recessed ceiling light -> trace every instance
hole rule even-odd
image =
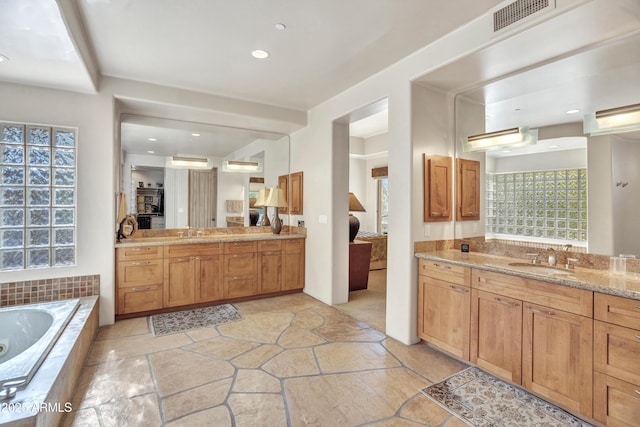
[[[0,62],[4,62],[9,60],[9,58],[1,54],[0,55]]]
[[[548,148],[557,148],[560,146],[556,145],[549,145]]]
[[[192,136],[197,137],[201,136],[200,135],[199,133],[192,133]]]
[[[158,140],[155,138],[148,138],[149,141],[153,141],[154,142]]]
[[[149,154],[153,154],[156,152],[152,150],[148,150],[147,153]]]
[[[269,52],[259,49],[252,51],[251,55],[255,58],[260,59],[265,59],[269,57]]]
[[[572,109],[567,111],[566,110],[566,114],[574,114],[579,112],[581,110],[577,109]]]
[[[282,23],[276,23],[275,26],[276,29],[280,30],[284,30],[286,29],[286,25]]]

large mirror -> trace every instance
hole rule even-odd
[[[289,174],[289,139],[287,135],[253,130],[128,114],[122,114],[120,131],[122,171],[121,182],[126,196],[128,213],[136,217],[139,229],[235,227],[259,224],[265,209],[254,206],[260,188],[278,186],[278,176]]]
[[[630,254],[640,256],[640,167],[640,131],[591,136],[583,132],[583,116],[601,110],[640,103],[640,34],[597,45],[535,68],[496,80],[456,96],[456,153],[458,157],[479,160],[482,165],[481,205],[483,210],[480,221],[456,224],[456,237],[483,236],[488,239],[565,244],[583,247],[590,253],[609,255]],[[538,130],[538,144],[529,146],[474,153],[463,151],[461,140],[470,135],[482,134],[516,127],[527,127]]]

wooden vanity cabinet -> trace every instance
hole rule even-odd
[[[473,288],[471,302],[470,361],[479,367],[499,377],[517,384],[522,384],[522,301]]]
[[[621,297],[596,293],[594,297],[594,402],[594,419],[610,426],[636,426],[640,417],[640,301]]]
[[[464,267],[426,260],[419,260],[418,293],[418,334],[423,340],[464,360],[469,360],[470,306],[471,297],[470,290],[470,269]]]
[[[457,158],[456,163],[457,178],[456,183],[456,221],[476,220],[480,219],[480,161]]]
[[[283,241],[282,252],[283,273],[281,290],[286,291],[296,290],[304,288],[305,276],[305,241],[302,239],[291,239]]]
[[[473,269],[472,287],[476,290],[493,294],[488,297],[499,298],[513,306],[513,311],[522,310],[522,386],[559,404],[588,416],[592,416],[593,306],[593,292],[504,274]],[[502,348],[513,344],[505,340],[514,339],[513,324],[504,329],[489,329],[489,325],[496,325],[515,314],[503,309],[502,313],[496,312],[493,317],[503,316],[501,320],[487,320],[487,309],[484,314],[478,309],[472,319],[472,330],[478,335],[471,340],[476,340],[476,351],[483,355],[482,351],[493,340],[495,348]],[[508,359],[518,355],[510,354],[501,359],[500,353],[487,356],[488,362],[484,367],[490,372],[507,379],[510,374],[515,382],[518,376],[517,363]],[[522,304],[520,309],[514,304]],[[486,335],[495,335],[492,339]]]
[[[424,173],[423,177],[424,185],[424,222],[443,222],[452,220],[452,158],[448,157],[424,154]]]
[[[116,252],[116,314],[120,315],[162,308],[163,292],[163,271],[162,248],[157,246],[119,248]]]
[[[282,241],[276,240],[274,241],[262,241],[258,242],[258,294],[264,294],[271,293],[280,291],[282,286]]]
[[[216,243],[212,244],[202,244],[168,245],[164,247],[164,307],[172,307],[216,300],[223,298],[222,283],[220,245]]]
[[[223,290],[224,298],[235,298],[256,295],[258,292],[258,286],[257,241],[248,241],[246,242],[234,242],[224,243]]]

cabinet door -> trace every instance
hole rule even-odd
[[[283,269],[282,290],[286,290],[303,289],[305,282],[305,244],[304,239],[293,239],[284,242],[283,248]]]
[[[282,255],[281,251],[274,251],[270,252],[263,252],[259,253],[258,270],[258,294],[277,292],[281,290],[282,274]]]
[[[424,154],[424,222],[450,221],[452,218],[451,210],[452,206],[452,172],[452,161],[451,157],[437,156]]]
[[[470,361],[485,370],[507,380],[517,384],[522,384],[522,301],[474,289],[472,292]]]
[[[285,199],[288,205],[289,197],[289,175],[282,175],[278,177],[278,188],[282,189],[284,194]],[[286,214],[289,212],[288,207],[289,206],[282,208],[278,208],[278,212],[281,214]]]
[[[608,375],[640,385],[640,331],[599,321],[594,321],[594,369]]]
[[[123,287],[142,286],[146,285],[161,284],[163,280],[163,263],[162,259],[149,259],[151,260],[129,261],[118,262],[117,269],[117,284],[118,288]]]
[[[297,172],[290,175],[290,186],[289,209],[289,214],[298,215],[303,215],[303,172]]]
[[[594,403],[593,418],[596,420],[609,426],[624,427],[633,427],[637,426],[640,419],[640,386],[608,376],[598,372],[594,372]]]
[[[523,386],[558,403],[588,416],[592,416],[593,332],[593,319],[578,315],[525,302],[523,309]]]
[[[457,168],[457,203],[456,218],[458,221],[471,220],[480,220],[480,162],[472,160],[462,159],[456,159]]]
[[[195,261],[193,257],[180,257],[178,258],[170,258],[164,260],[164,293],[163,297],[164,307],[171,307],[195,303],[194,286],[195,279],[194,274],[194,268]]]
[[[470,307],[470,289],[466,287],[419,275],[419,336],[424,340],[464,360],[469,360]]]
[[[211,255],[209,256],[200,256],[195,258],[195,302],[208,302],[223,299],[222,255]]]

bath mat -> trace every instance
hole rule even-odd
[[[222,305],[212,306],[154,315],[148,317],[149,325],[150,329],[155,336],[177,333],[189,330],[207,327],[242,320],[241,316],[232,304],[223,304]]]
[[[518,388],[496,378],[475,367],[471,367],[440,382],[420,390],[426,395],[448,411],[470,425],[480,427],[535,426],[556,427],[586,427],[592,425],[577,418],[557,407]]]

